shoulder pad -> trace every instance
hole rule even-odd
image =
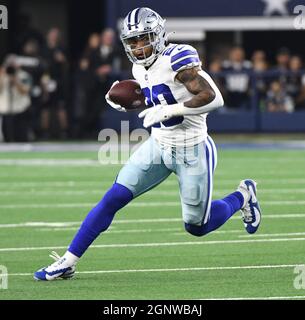
[[[169,48],[165,54],[170,56],[171,69],[176,72],[178,72],[184,69],[190,68],[196,66],[200,66],[201,64],[198,54],[197,50],[193,47],[189,45],[180,44],[178,45],[174,45]]]

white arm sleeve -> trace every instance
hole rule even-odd
[[[215,94],[215,98],[209,103],[200,107],[192,108],[187,107],[183,104],[181,103],[177,104],[175,115],[192,115],[208,113],[214,110],[223,106],[224,105],[224,101],[222,95],[220,91],[213,80],[212,79],[207,73],[202,70],[201,70],[197,73],[199,74],[207,81],[213,90]]]

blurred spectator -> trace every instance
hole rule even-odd
[[[67,133],[68,124],[67,120],[66,105],[66,100],[67,96],[66,92],[67,88],[67,81],[66,77],[67,69],[67,58],[64,49],[61,44],[61,36],[59,28],[51,28],[47,34],[46,41],[46,45],[43,51],[43,58],[45,59],[47,66],[47,70],[42,78],[43,98],[43,109],[41,115],[41,126],[43,133],[43,138],[49,138],[51,134],[51,124],[50,122],[52,113],[53,113],[57,122],[56,124],[59,128],[59,132],[58,136],[61,138],[65,138]]]
[[[268,63],[266,59],[266,55],[264,51],[262,50],[257,50],[253,53],[251,61],[252,59],[253,70],[255,73],[255,77],[257,93],[258,102],[260,106],[264,107],[264,105],[268,88],[269,84],[270,80],[269,82],[268,76],[267,79],[264,73],[268,70]]]
[[[98,49],[100,45],[100,35],[97,33],[92,33],[89,37],[87,45],[79,62],[78,68],[75,73],[74,82],[74,105],[72,119],[73,126],[71,132],[72,130],[72,137],[77,138],[82,137],[82,123],[86,113],[89,103],[90,99],[89,95],[90,89],[94,86],[95,82],[95,77],[91,69],[89,69],[92,57],[92,56]]]
[[[244,50],[240,47],[235,47],[230,50],[229,56],[229,60],[223,62],[223,71],[229,72],[225,77],[225,87],[226,97],[225,95],[226,106],[232,109],[245,109],[249,107],[249,96],[250,76],[248,72],[252,70],[252,65],[250,61],[245,60],[245,55]]]
[[[37,137],[40,127],[39,121],[42,105],[42,89],[41,85],[42,77],[45,71],[46,66],[43,60],[40,55],[40,47],[38,42],[34,39],[28,39],[25,43],[22,49],[22,55],[27,58],[32,59],[33,63],[27,66],[23,66],[23,70],[24,70],[30,74],[32,79],[31,98],[31,107],[29,111],[31,118],[31,132],[34,140],[34,135]]]
[[[305,110],[305,75],[303,67],[302,58],[296,55],[292,56],[289,62],[289,67],[291,74],[290,73],[287,80],[287,84],[286,86],[288,94],[294,99],[295,107],[296,111],[301,110]]]
[[[88,45],[80,64],[80,70],[85,71],[87,70],[87,60],[89,63],[89,74],[83,74],[82,79],[88,79],[90,85],[83,83],[82,86],[85,90],[85,99],[86,103],[85,108],[82,112],[84,116],[82,118],[77,131],[85,137],[96,137],[97,133],[100,128],[100,115],[105,105],[105,101],[104,96],[113,82],[121,78],[120,71],[120,60],[118,51],[116,45],[115,31],[109,28],[102,31],[99,40],[98,48],[96,35],[92,35],[89,39]]]
[[[217,58],[216,58],[212,60],[209,65],[209,72],[212,76],[212,77],[222,94],[225,95],[224,81],[223,77],[218,74],[221,73],[222,69],[222,63],[221,59]]]
[[[271,84],[269,91],[267,93],[267,97],[266,101],[267,109],[268,112],[292,112],[294,108],[292,99],[288,95],[280,81],[273,81]]]
[[[222,68],[222,61],[219,59],[214,59],[214,61],[213,59],[209,65],[209,72],[213,73],[217,73],[221,72]]]
[[[279,49],[276,55],[276,66],[274,69],[274,70],[283,71],[287,71],[289,67],[290,55],[290,50],[287,48],[284,47]]]
[[[107,28],[101,33],[100,38],[100,44],[98,48],[94,51],[91,57],[91,68],[94,69],[96,74],[102,82],[109,75],[113,72],[118,72],[120,67],[120,62],[118,58],[118,54],[117,49],[115,45],[116,38],[115,37],[115,33],[113,29]]]
[[[2,115],[2,131],[5,142],[17,142],[28,141],[28,118],[27,111],[31,102],[30,98],[31,80],[30,75],[26,72],[22,70],[16,61],[16,56],[11,56],[6,60],[5,64],[0,67],[0,115]]]
[[[268,65],[266,57],[266,53],[262,50],[257,50],[255,51],[254,51],[251,59],[252,61],[252,65],[254,70],[257,71],[264,71],[266,70]]]
[[[262,73],[268,70],[268,65],[266,61],[262,60],[260,61],[256,61],[254,65],[253,63],[253,71],[255,71],[261,73]]]
[[[100,45],[100,37],[98,33],[94,33],[89,36],[88,43],[85,49],[82,57],[79,64],[79,68],[82,70],[86,70],[89,68],[91,59],[92,59],[92,55],[97,51]]]
[[[287,73],[286,73],[289,69],[290,54],[290,50],[288,48],[282,47],[277,51],[276,58],[276,64],[274,68],[272,68],[272,70],[275,74],[272,78],[272,80],[279,80],[281,83],[283,87],[285,87],[287,83],[288,79]]]

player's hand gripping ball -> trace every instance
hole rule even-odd
[[[105,97],[107,101],[111,106],[119,111],[132,111],[141,108],[145,108],[145,97],[142,92],[140,86],[137,81],[133,80],[124,80],[120,82],[118,80],[114,83],[108,92]]]

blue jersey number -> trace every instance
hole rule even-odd
[[[142,91],[146,98],[147,99],[146,104],[150,107],[161,104],[159,99],[158,96],[162,95],[167,103],[169,105],[177,103],[169,87],[165,84],[161,84],[153,86],[151,90],[147,87],[143,88]],[[162,124],[166,127],[174,126],[183,122],[184,118],[183,116],[179,116],[179,117],[172,118],[166,121],[162,122]],[[161,127],[160,123],[156,124],[154,124],[153,127]]]

